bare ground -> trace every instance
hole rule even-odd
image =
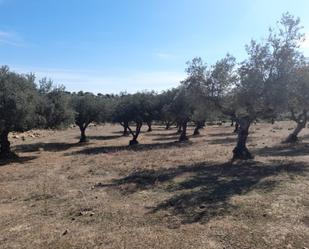
[[[236,137],[228,125],[207,127],[199,137],[190,137],[190,142],[182,144],[175,142],[178,138],[174,130],[165,131],[163,127],[155,126],[152,133],[142,133],[139,140],[141,144],[133,149],[127,147],[129,137],[121,137],[121,127],[109,125],[92,127],[87,131],[91,142],[83,146],[77,144],[79,132],[76,128],[63,131],[38,131],[39,137],[12,138],[14,148],[20,157],[17,161],[0,162],[0,248],[92,248],[195,248],[293,248],[304,249],[309,246],[309,180],[308,176],[309,152],[309,129],[305,129],[302,133],[303,140],[294,146],[280,144],[294,124],[287,122],[281,122],[274,125],[266,124],[253,125],[248,145],[256,156],[253,161],[229,163]]]

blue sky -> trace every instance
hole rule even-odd
[[[196,56],[200,56],[210,65],[222,57],[228,52],[232,54],[240,61],[245,57],[244,46],[251,38],[260,39],[266,36],[269,25],[273,26],[280,18],[282,13],[288,11],[292,14],[301,18],[304,31],[309,38],[309,0],[166,0],[26,0],[0,0],[0,65],[9,65],[13,70],[21,72],[34,72],[39,77],[46,76],[53,79],[55,83],[64,84],[70,92],[79,90],[106,93],[125,91],[131,92],[148,89],[161,90],[176,86],[184,77],[185,62]],[[302,44],[305,55],[309,57],[309,40]]]

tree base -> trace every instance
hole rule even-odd
[[[133,146],[138,144],[140,143],[136,140],[130,140],[129,142],[129,146]]]
[[[4,152],[0,153],[0,160],[15,159],[19,158],[18,157],[18,155],[13,152]]]
[[[199,130],[195,130],[193,134],[195,136],[200,135],[200,134]]]
[[[235,147],[233,151],[233,156],[232,161],[237,160],[247,160],[254,159],[254,157],[249,151],[247,148],[241,148]]]
[[[89,140],[87,139],[80,139],[79,142],[80,144],[89,142]]]
[[[186,136],[182,136],[179,138],[179,142],[185,142],[189,140],[190,139]]]
[[[294,143],[298,142],[298,137],[296,135],[292,134],[290,134],[285,141],[282,142],[285,143]]]

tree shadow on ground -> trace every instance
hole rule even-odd
[[[94,154],[109,153],[123,151],[146,151],[151,150],[164,149],[172,147],[183,147],[188,146],[192,144],[190,141],[185,142],[181,142],[175,141],[176,142],[161,143],[143,144],[139,144],[132,146],[126,145],[128,146],[110,146],[96,147],[86,148],[82,150],[70,153],[70,155],[79,154],[85,154],[89,155]]]
[[[50,143],[44,143],[38,142],[40,143],[27,144],[15,145],[14,148],[16,152],[35,152],[41,150],[55,152],[60,151],[64,151],[69,149],[73,147],[77,147],[82,146],[84,145],[81,143],[54,143],[56,142]]]
[[[110,187],[120,191],[124,194],[130,194],[144,190],[163,191],[170,195],[168,199],[150,208],[149,215],[156,213],[161,214],[166,214],[174,216],[184,224],[198,222],[203,223],[207,222],[213,218],[229,215],[240,216],[239,206],[231,204],[230,199],[235,196],[244,195],[253,190],[257,190],[265,192],[272,191],[281,180],[277,176],[283,173],[290,175],[305,175],[308,171],[308,166],[300,163],[285,163],[274,161],[270,164],[265,164],[254,161],[236,164],[226,163],[222,164],[208,163],[207,162],[190,165],[184,165],[173,168],[165,168],[154,170],[144,170],[135,172],[123,178],[114,180],[111,184],[99,184],[94,187]]]
[[[226,137],[224,138],[213,139],[207,142],[210,144],[235,144],[237,140],[237,138],[235,137]]]
[[[236,137],[237,134],[232,132],[234,131],[231,129],[231,132],[227,133],[228,132],[218,133],[213,133],[207,134],[211,137],[228,137],[232,136]]]
[[[155,133],[149,132],[144,135],[149,136],[162,137],[175,136],[180,136],[180,133],[178,133],[175,131],[171,133],[169,129],[168,131],[165,132],[167,133]]]
[[[109,136],[88,136],[86,137],[90,140],[110,140],[120,138],[125,136],[119,135],[111,135]],[[79,136],[78,139],[80,138]]]
[[[259,149],[253,150],[254,154],[267,157],[268,156],[288,156],[292,157],[303,156],[309,156],[309,144],[307,143],[296,143],[294,144],[280,144],[273,147],[266,147]]]
[[[154,141],[166,141],[170,140],[179,141],[180,134],[169,134],[169,136],[160,136],[156,138],[151,139]],[[186,138],[191,139],[192,137],[192,139],[206,136],[202,134],[195,135],[191,134],[186,136],[188,137]]]
[[[151,140],[156,141],[166,141],[170,140],[177,141],[179,140],[179,137],[180,135],[176,136],[166,136],[154,138]]]
[[[0,159],[0,167],[3,166],[8,165],[13,163],[24,164],[37,158],[36,156],[16,156],[16,158],[6,159]]]

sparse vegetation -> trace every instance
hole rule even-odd
[[[56,86],[51,79],[43,78],[36,84],[35,75],[13,72],[5,65],[0,70],[0,248],[233,248],[307,248],[309,244],[308,185],[309,133],[307,129],[309,97],[309,65],[298,47],[303,38],[299,19],[285,12],[275,29],[270,29],[266,38],[261,42],[253,40],[246,46],[247,58],[239,64],[230,53],[209,67],[199,56],[187,62],[186,76],[178,87],[161,92],[145,91],[134,93],[108,94],[97,94],[86,92],[67,92],[62,85]],[[80,131],[79,144],[74,140]],[[34,128],[37,135],[28,135]],[[127,135],[132,136],[128,146]],[[305,134],[299,139],[301,130]]]

